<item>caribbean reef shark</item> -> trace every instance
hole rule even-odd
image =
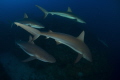
[[[55,58],[39,47],[40,46],[35,45],[33,41],[32,42],[32,38],[30,35],[29,40],[28,42],[20,41],[16,41],[17,45],[19,45],[21,49],[23,49],[27,54],[31,56],[32,57],[30,57],[27,59],[22,62],[27,62],[32,60],[37,59],[45,62],[54,63],[56,62]]]
[[[77,38],[73,36],[66,34],[53,32],[49,31],[51,32],[41,32],[38,30],[31,27],[27,26],[26,25],[15,22],[16,25],[19,26],[24,29],[30,33],[34,36],[33,41],[39,37],[41,35],[46,36],[48,38],[52,38],[59,44],[63,44],[69,47],[78,53],[79,53],[77,58],[75,62],[76,64],[80,59],[82,57],[86,59],[91,62],[92,62],[92,58],[91,53],[89,49],[85,43],[84,42],[84,38],[85,32],[83,31]]]
[[[45,15],[44,18],[49,14],[56,15],[64,17],[71,19],[73,19],[80,23],[87,23],[75,15],[73,13],[72,15],[72,11],[69,6],[67,12],[49,12],[41,7],[37,5],[35,6],[37,7],[44,12]]]
[[[28,18],[27,14],[25,12],[24,17],[24,18],[20,20],[16,21],[17,22],[27,25],[34,28],[44,28],[44,26],[40,23],[34,20]]]

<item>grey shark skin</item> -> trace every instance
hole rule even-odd
[[[27,25],[34,28],[44,28],[44,26],[40,23],[34,20],[28,18],[27,14],[25,12],[24,17],[24,18],[20,20],[16,21],[17,22]]]
[[[42,49],[38,46],[33,43],[35,42],[32,42],[32,38],[28,41],[30,42],[18,41],[16,42],[18,46],[19,44],[20,48],[24,50],[27,54],[31,56],[31,57],[23,61],[24,62],[26,62],[36,59],[40,60],[44,62],[55,63],[56,62],[55,58]]]
[[[64,17],[71,19],[73,19],[80,23],[87,23],[81,19],[70,12],[72,12],[72,11],[69,6],[67,12],[49,12],[41,7],[37,5],[35,6],[37,7],[45,13],[45,17],[44,18],[49,14],[56,15]]]
[[[74,37],[70,35],[60,33],[50,32],[52,31],[48,32],[41,32],[36,29],[33,28],[19,23],[15,22],[16,25],[21,27],[32,34],[34,36],[38,35],[36,36],[38,37],[34,39],[36,39],[41,35],[48,37],[46,38],[51,38],[56,39],[54,40],[58,43],[61,43],[69,47],[78,53],[79,53],[77,58],[75,62],[76,63],[80,60],[81,56],[91,62],[92,62],[92,58],[91,53],[89,49],[85,43],[84,42],[84,31],[80,34],[81,35],[77,37],[79,38]],[[35,34],[33,34],[34,31]]]

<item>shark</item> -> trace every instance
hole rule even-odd
[[[69,6],[67,12],[49,12],[43,8],[37,5],[34,6],[38,7],[43,13],[44,11],[45,16],[43,17],[46,18],[48,14],[61,16],[66,18],[75,20],[80,23],[87,23],[81,19],[77,16],[73,14],[71,8]]]
[[[27,25],[34,28],[44,28],[44,26],[40,23],[36,21],[29,18],[28,17],[28,16],[25,12],[24,14],[24,18],[20,20],[16,21],[17,22]],[[12,25],[11,28],[13,25],[12,23]]]
[[[69,47],[78,53],[78,56],[76,60],[75,61],[76,64],[82,57],[91,62],[92,62],[92,58],[90,50],[86,44],[84,42],[84,37],[85,33],[83,30],[82,32],[77,38],[73,36],[67,34],[54,32],[51,31],[47,32],[42,32],[38,30],[23,24],[16,22],[14,23],[18,26],[19,26],[27,31],[32,34],[35,38],[34,37],[33,41],[38,38],[38,37],[42,35],[42,36],[46,36],[47,38],[51,38],[55,40],[57,44],[63,44]]]
[[[98,38],[98,42],[99,40],[104,46],[109,47],[106,42]]]
[[[29,40],[28,42],[22,41],[16,41],[16,44],[20,46],[21,49],[29,55],[30,55],[30,57],[24,60],[23,61],[23,62],[27,62],[32,60],[37,59],[44,62],[55,63],[56,61],[56,60],[53,56],[49,54],[44,50],[35,44],[34,43],[32,40],[32,38],[30,35]]]

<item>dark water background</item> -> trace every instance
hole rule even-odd
[[[86,33],[85,38],[85,42],[93,51],[94,49],[99,53],[97,54],[103,55],[100,53],[105,53],[104,57],[106,61],[107,59],[107,66],[102,70],[108,69],[106,73],[103,70],[103,74],[105,74],[111,73],[105,77],[107,77],[108,78],[104,78],[105,75],[101,76],[97,76],[97,73],[95,76],[99,77],[103,77],[102,79],[92,78],[95,80],[107,80],[109,77],[109,80],[113,78],[117,80],[117,76],[119,78],[118,74],[119,72],[120,54],[119,50],[120,38],[119,39],[120,33],[120,1],[118,0],[1,0],[0,3],[0,46],[0,53],[7,53],[11,52],[11,53],[15,52],[15,48],[17,48],[18,49],[14,42],[17,39],[27,40],[28,33],[22,29],[18,27],[14,26],[13,28],[10,28],[12,22],[19,19],[23,18],[24,13],[28,13],[29,18],[34,19],[41,22],[46,28],[42,30],[47,31],[50,29],[56,32],[59,32],[69,34],[77,37],[81,32],[83,29]],[[48,15],[46,19],[43,19],[44,13],[38,9],[35,5],[38,5],[42,7],[48,11],[66,11],[68,6],[72,9],[73,13],[79,16],[85,21],[86,21],[86,24],[81,24],[71,20],[61,17]],[[38,40],[35,42],[41,46],[41,47],[46,49],[46,44],[48,48],[51,44],[54,45],[52,49],[54,49],[55,44],[53,40],[51,40],[44,42],[44,37],[43,37]],[[3,77],[7,76],[7,74],[1,64],[0,63],[1,67],[1,79],[5,80]],[[99,42],[97,38],[99,38],[107,43],[109,47],[108,48],[104,46],[101,42]],[[95,57],[93,54],[93,58],[94,62],[97,62]],[[66,78],[65,80],[71,80],[67,78]],[[6,80],[9,80],[9,78],[7,79],[6,77]],[[103,65],[106,65],[105,62]],[[95,68],[99,69],[97,67],[97,66]],[[53,79],[49,79],[47,80],[51,80]],[[21,51],[20,48],[19,51]],[[102,61],[100,63],[102,64]],[[42,64],[45,65],[45,64],[46,63]],[[104,58],[103,60],[104,63]],[[75,79],[78,80],[80,79]],[[85,79],[88,80],[90,79]],[[102,56],[101,59],[102,60]]]

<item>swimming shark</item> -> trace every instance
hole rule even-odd
[[[28,16],[25,12],[24,17],[24,18],[20,20],[16,21],[17,22],[27,25],[34,28],[44,28],[44,26],[40,23],[34,20],[28,18]],[[13,26],[12,24],[11,28]]]
[[[51,31],[47,32],[41,32],[38,30],[31,27],[27,26],[23,24],[21,24],[17,22],[14,23],[18,26],[19,26],[24,29],[30,33],[34,36],[36,37],[33,39],[33,41],[39,37],[41,35],[46,36],[48,38],[53,38],[57,43],[58,44],[63,44],[69,47],[78,53],[78,56],[75,62],[76,63],[83,57],[84,58],[91,62],[92,62],[92,58],[91,53],[88,47],[84,42],[84,38],[85,32],[83,31],[77,38],[73,36],[66,34],[54,32]]]
[[[22,41],[16,41],[17,45],[19,45],[21,49],[27,53],[27,54],[31,56],[27,59],[22,62],[26,62],[36,59],[40,60],[44,62],[55,63],[56,61],[54,57],[46,52],[46,51],[41,48],[35,44],[34,43],[32,40],[32,38],[30,35],[29,40],[28,42]]]
[[[109,47],[106,42],[98,38],[98,42],[99,40],[104,46]]]
[[[71,19],[73,19],[80,23],[87,23],[81,19],[80,18],[73,14],[71,8],[69,6],[67,12],[49,12],[41,7],[37,5],[34,5],[44,12],[45,16],[43,17],[46,18],[48,14],[56,15],[64,17]]]

